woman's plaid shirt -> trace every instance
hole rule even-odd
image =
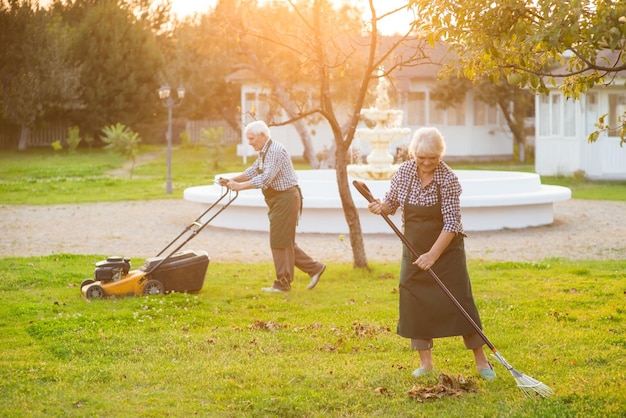
[[[433,181],[424,188],[417,174],[417,164],[415,160],[410,160],[402,163],[397,172],[391,180],[390,189],[385,195],[384,202],[391,210],[391,214],[395,213],[399,207],[407,203],[420,206],[432,206],[436,204],[441,194],[441,206],[444,225],[443,230],[448,232],[464,234],[461,218],[460,199],[462,188],[457,176],[449,166],[441,160],[434,172]]]

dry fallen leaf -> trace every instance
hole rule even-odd
[[[433,386],[423,386],[416,383],[408,392],[409,397],[416,399],[421,402],[428,400],[434,400],[446,397],[459,397],[466,393],[477,392],[475,381],[471,378],[466,378],[461,375],[457,378],[441,373],[438,378],[438,383]]]
[[[382,387],[378,387],[374,389],[374,391],[376,394],[385,395],[389,395],[389,390],[386,388]]]

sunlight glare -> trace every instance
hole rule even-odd
[[[215,6],[216,0],[171,0],[172,12],[178,16],[178,17],[183,18],[197,14],[202,13],[206,13]]]
[[[188,17],[198,13],[206,13],[215,6],[217,0],[171,0],[172,8],[172,12],[180,18]],[[412,13],[406,10],[402,10],[386,18],[379,22],[378,26],[381,33],[388,35],[398,32],[404,33],[408,29],[413,19]],[[374,3],[378,16],[382,15],[397,8],[404,7],[408,4],[408,0],[375,0]],[[369,16],[368,0],[333,0],[336,4],[346,3],[359,6],[364,11],[366,18]]]

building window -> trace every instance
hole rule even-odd
[[[497,115],[498,115],[497,109],[495,106],[491,106],[475,97],[473,100],[474,120],[474,126],[497,125],[498,119]]]
[[[486,110],[485,103],[475,97],[473,101],[474,119],[474,126],[482,126],[487,124]]]
[[[609,130],[608,135],[611,136],[619,136],[619,127],[624,121],[624,115],[626,111],[626,94],[623,93],[619,94],[609,94],[609,103],[608,124],[611,129]]]
[[[268,97],[268,95],[264,93],[259,93],[258,96],[257,107],[258,105],[258,119],[267,121],[272,120],[271,115],[271,109]]]
[[[406,96],[406,112],[404,117],[409,126],[442,125],[466,125],[466,120],[465,98],[457,103],[450,103],[447,108],[442,108],[440,104],[433,95],[425,92],[409,92]],[[495,109],[491,108],[485,116],[490,120],[497,119]]]
[[[490,125],[498,125],[499,121],[498,114],[498,107],[494,106],[488,106],[487,109],[487,124]]]
[[[246,124],[255,120],[263,120],[269,123],[273,121],[279,121],[282,116],[282,109],[272,103],[269,96],[265,93],[258,93],[254,91],[245,92],[244,115],[244,120]]]
[[[549,96],[541,95],[539,98],[538,113],[539,117],[537,121],[538,127],[539,136],[549,136],[550,132],[550,122],[551,118],[550,115]]]
[[[562,120],[560,108],[561,98],[561,94],[551,94],[550,99],[550,134],[557,136],[561,135],[561,120]]]
[[[597,93],[593,92],[588,92],[586,95],[587,111],[589,111],[595,114],[599,113],[598,112],[598,97]]]
[[[446,110],[442,108],[440,104],[431,96],[429,102],[429,106],[428,123],[431,125],[443,125],[445,122],[445,116]]]
[[[574,137],[576,134],[576,118],[575,107],[576,105],[574,100],[566,100],[563,105],[564,121],[564,137]]]
[[[256,92],[246,92],[244,98],[245,96],[244,110],[243,121],[244,125],[249,123],[255,120],[257,116],[257,107]]]
[[[598,102],[598,93],[594,92],[588,92],[585,96],[585,105],[586,109],[584,113],[585,117],[585,124],[584,131],[585,135],[589,135],[596,130],[596,124],[600,116]]]
[[[412,126],[426,126],[426,92],[408,92],[408,98],[407,115],[405,115],[408,124]]]
[[[449,125],[460,126],[465,125],[466,116],[465,107],[465,97],[460,102],[454,103],[446,103],[445,108],[442,108],[442,104],[438,102],[435,95],[430,95],[429,100],[429,109],[428,122],[432,125]]]
[[[549,95],[545,95],[539,96],[539,108],[538,110],[539,118],[537,122],[539,126],[539,130],[538,131],[540,136],[549,136],[553,135],[557,136],[561,135],[562,129],[561,131],[562,110],[560,106],[561,102],[561,97],[559,93],[552,93]]]
[[[573,100],[563,100],[563,95],[559,92],[553,92],[547,96],[543,95],[539,97],[538,122],[539,127],[538,130],[540,136],[544,136],[575,137],[577,131],[576,110],[576,102]]]
[[[464,100],[460,103],[456,103],[454,107],[447,108],[447,124],[450,125],[461,126],[465,125],[465,119],[466,121],[465,112],[465,102]]]

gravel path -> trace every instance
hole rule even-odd
[[[118,255],[136,258],[146,258],[155,256],[207,208],[201,204],[182,200],[163,200],[41,206],[0,205],[0,257],[15,256],[35,256],[64,253],[77,254]],[[468,258],[508,261],[537,261],[552,257],[562,257],[572,259],[626,259],[626,202],[574,200],[555,203],[555,221],[553,225],[512,230],[469,232],[466,244]],[[184,247],[207,251],[213,262],[269,262],[271,258],[267,233],[229,230],[213,227],[209,225]],[[314,257],[326,262],[353,262],[349,239],[332,234],[298,234],[297,239],[299,245]],[[368,259],[372,261],[398,261],[400,254],[401,242],[390,229],[390,234],[369,234],[364,237]]]

